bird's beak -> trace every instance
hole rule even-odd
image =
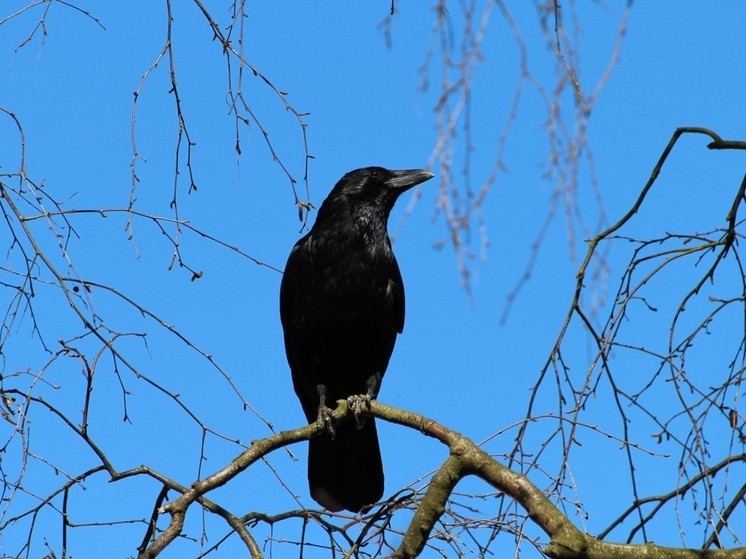
[[[411,170],[399,170],[391,171],[393,176],[387,180],[385,184],[390,188],[396,190],[400,193],[428,180],[434,176],[434,174],[428,170],[418,169]]]

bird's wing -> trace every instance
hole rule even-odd
[[[396,331],[400,333],[403,331],[405,318],[405,295],[402,277],[395,257],[393,261],[391,277],[389,279],[387,291],[387,296],[391,297],[393,306]]]

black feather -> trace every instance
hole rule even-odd
[[[314,226],[292,249],[285,269],[280,292],[280,310],[288,362],[291,369],[294,387],[308,421],[315,421],[319,412],[319,384],[325,388],[327,406],[334,407],[336,400],[367,393],[371,377],[384,375],[398,334],[403,331],[405,310],[404,287],[387,231],[387,221],[394,204],[402,192],[432,177],[432,173],[422,170],[390,171],[377,166],[351,171],[338,182],[320,208]],[[382,498],[384,478],[375,422],[369,418],[358,430],[352,421],[339,425],[334,438],[324,434],[310,441],[308,474],[311,496],[323,506],[335,511],[343,508],[354,512]]]

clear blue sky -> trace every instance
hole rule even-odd
[[[428,415],[478,442],[524,418],[530,388],[548,355],[571,300],[577,261],[570,257],[563,209],[550,227],[529,282],[514,305],[506,325],[499,324],[508,296],[524,272],[556,182],[542,177],[548,152],[544,108],[528,84],[504,157],[510,172],[500,174],[483,208],[489,243],[483,259],[472,262],[472,296],[465,293],[451,247],[432,248],[448,235],[442,219],[434,216],[438,178],[422,187],[422,196],[394,243],[407,290],[407,317],[379,397],[382,402]],[[250,3],[244,47],[247,59],[282,91],[307,124],[311,199],[317,206],[342,173],[367,164],[406,169],[426,165],[436,143],[433,109],[439,81],[439,59],[433,60],[430,91],[418,91],[434,18],[429,3],[401,2],[392,23],[393,48],[388,48],[378,25],[388,12],[389,2]],[[63,4],[51,3],[45,33],[16,50],[37,24],[43,5],[0,25],[0,106],[16,114],[24,129],[27,174],[66,208],[127,208],[131,190],[133,92],[163,46],[166,34],[165,6],[160,2],[133,4],[119,0],[85,6],[106,28]],[[47,225],[39,219],[31,225],[63,274],[111,285],[160,317],[216,361],[249,403],[280,431],[304,423],[285,361],[277,302],[281,274],[187,231],[180,238],[183,261],[204,275],[194,283],[188,270],[168,269],[173,248],[151,220],[135,219],[133,241],[128,240],[125,213],[75,215],[68,250],[75,272],[68,268]],[[635,4],[619,62],[595,107],[588,132],[608,224],[628,210],[676,126],[706,126],[731,139],[745,139],[746,60],[740,47],[746,8],[735,1],[695,4],[651,2]],[[193,142],[192,163],[198,190],[189,194],[186,167],[179,177],[179,216],[195,227],[280,270],[301,229],[287,177],[273,160],[257,124],[240,128],[242,156],[235,155],[235,127],[226,102],[225,60],[202,16],[190,1],[174,5],[173,44],[182,107]],[[187,485],[197,476],[201,431],[178,406],[119,364],[131,424],[125,423],[122,392],[109,355],[103,356],[95,374],[92,434],[121,471],[144,463]],[[118,342],[137,368],[172,391],[212,429],[245,443],[271,433],[209,362],[158,325],[104,290],[94,288],[89,296],[97,314],[114,331],[132,334]],[[654,195],[626,234],[652,235],[720,226],[744,172],[743,154],[707,152],[705,139],[686,138],[666,166]],[[165,58],[144,83],[137,105],[137,211],[170,218],[177,122]],[[472,93],[473,177],[477,184],[489,177],[519,71],[518,52],[507,27],[494,7]],[[629,479],[618,443],[587,432],[571,466],[588,519],[575,521],[595,533],[629,505]],[[82,407],[84,382],[78,360],[62,357],[50,368],[27,311],[3,349],[4,387],[29,386],[29,376],[12,376],[27,367],[37,378],[35,391],[74,414]],[[157,489],[149,482],[107,484],[101,475],[71,496],[71,513],[77,522],[148,517]],[[444,447],[402,427],[380,425],[388,495],[437,467],[446,456]],[[243,91],[291,175],[303,179],[303,141],[296,121],[261,80],[245,71]],[[233,511],[276,513],[299,506],[266,465],[257,465],[211,497]],[[587,88],[600,77],[612,50],[619,10],[595,5],[581,8],[581,83]],[[73,476],[95,463],[91,454],[53,418],[36,407],[31,415],[31,440],[37,452]],[[83,331],[56,287],[39,281],[35,309],[41,335],[52,350]],[[105,544],[114,558],[132,554],[145,528],[132,524],[109,528],[82,528],[71,531],[69,547],[76,557],[94,556]],[[532,2],[511,7],[528,45],[531,69],[551,90],[553,61],[539,32]],[[305,447],[275,452],[268,461],[303,505],[313,507],[305,482]],[[12,120],[0,114],[0,173],[17,172],[19,139]],[[62,483],[41,460],[30,460],[23,487],[43,496]],[[207,438],[203,474],[223,466],[240,448],[211,436]],[[39,517],[31,557],[43,556],[42,534],[58,550],[59,518],[49,510]],[[601,393],[585,419],[621,437],[621,426]],[[0,534],[0,551],[14,555],[23,544],[25,523]],[[671,490],[677,457],[660,467],[666,483],[649,479],[641,494]],[[567,348],[581,378],[592,351],[583,337]],[[612,298],[628,252],[612,252],[606,298]],[[658,342],[666,333],[664,320],[639,323],[639,339]],[[584,167],[579,195],[592,225],[595,219],[588,173]],[[508,452],[516,431],[508,431],[486,446],[491,453]],[[660,453],[675,452],[656,446],[642,424],[634,439]],[[681,544],[671,525],[653,536],[657,543]],[[20,265],[18,250],[4,253],[3,273]],[[198,555],[198,545],[186,542],[167,557]],[[628,374],[646,379],[651,368],[631,360]],[[97,344],[88,338],[69,343],[95,356]],[[26,4],[13,0],[0,7],[0,20]],[[549,390],[537,413],[555,411]],[[223,18],[229,4],[209,3],[214,15]],[[212,544],[226,531],[221,524],[207,532]],[[474,226],[470,248],[480,255],[479,230]],[[188,527],[199,535],[200,515],[194,510]],[[391,218],[395,226],[409,201],[407,195]],[[677,290],[675,276],[656,293]],[[227,558],[235,548],[228,544],[215,555]],[[483,485],[469,482],[468,491],[488,492]],[[12,425],[0,422],[3,444]],[[277,546],[277,557],[298,551]],[[15,293],[2,289],[3,307]],[[456,42],[461,23],[454,7]],[[298,536],[298,524],[283,535]],[[17,495],[14,505],[34,498]]]

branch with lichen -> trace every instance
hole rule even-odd
[[[746,559],[746,547],[730,549],[708,550],[663,547],[650,544],[635,545],[604,542],[582,532],[549,499],[545,494],[524,475],[503,466],[470,439],[424,416],[373,401],[367,413],[381,419],[417,430],[438,440],[449,448],[450,454],[433,477],[398,548],[392,557],[399,559],[418,557],[425,548],[434,527],[443,514],[457,484],[466,476],[476,476],[514,500],[527,512],[529,518],[549,536],[550,540],[543,552],[555,559],[665,558],[670,559]],[[181,496],[160,508],[159,514],[169,514],[171,518],[169,525],[140,555],[142,559],[155,557],[180,535],[188,509],[197,501],[204,507],[206,494],[228,482],[266,455],[279,448],[318,436],[325,436],[323,425],[313,424],[290,431],[286,431],[255,442],[226,466],[188,488],[181,488]],[[231,515],[222,515],[243,539],[252,557],[264,557],[245,526]],[[350,415],[346,401],[341,401],[333,414],[334,421],[345,421]]]

